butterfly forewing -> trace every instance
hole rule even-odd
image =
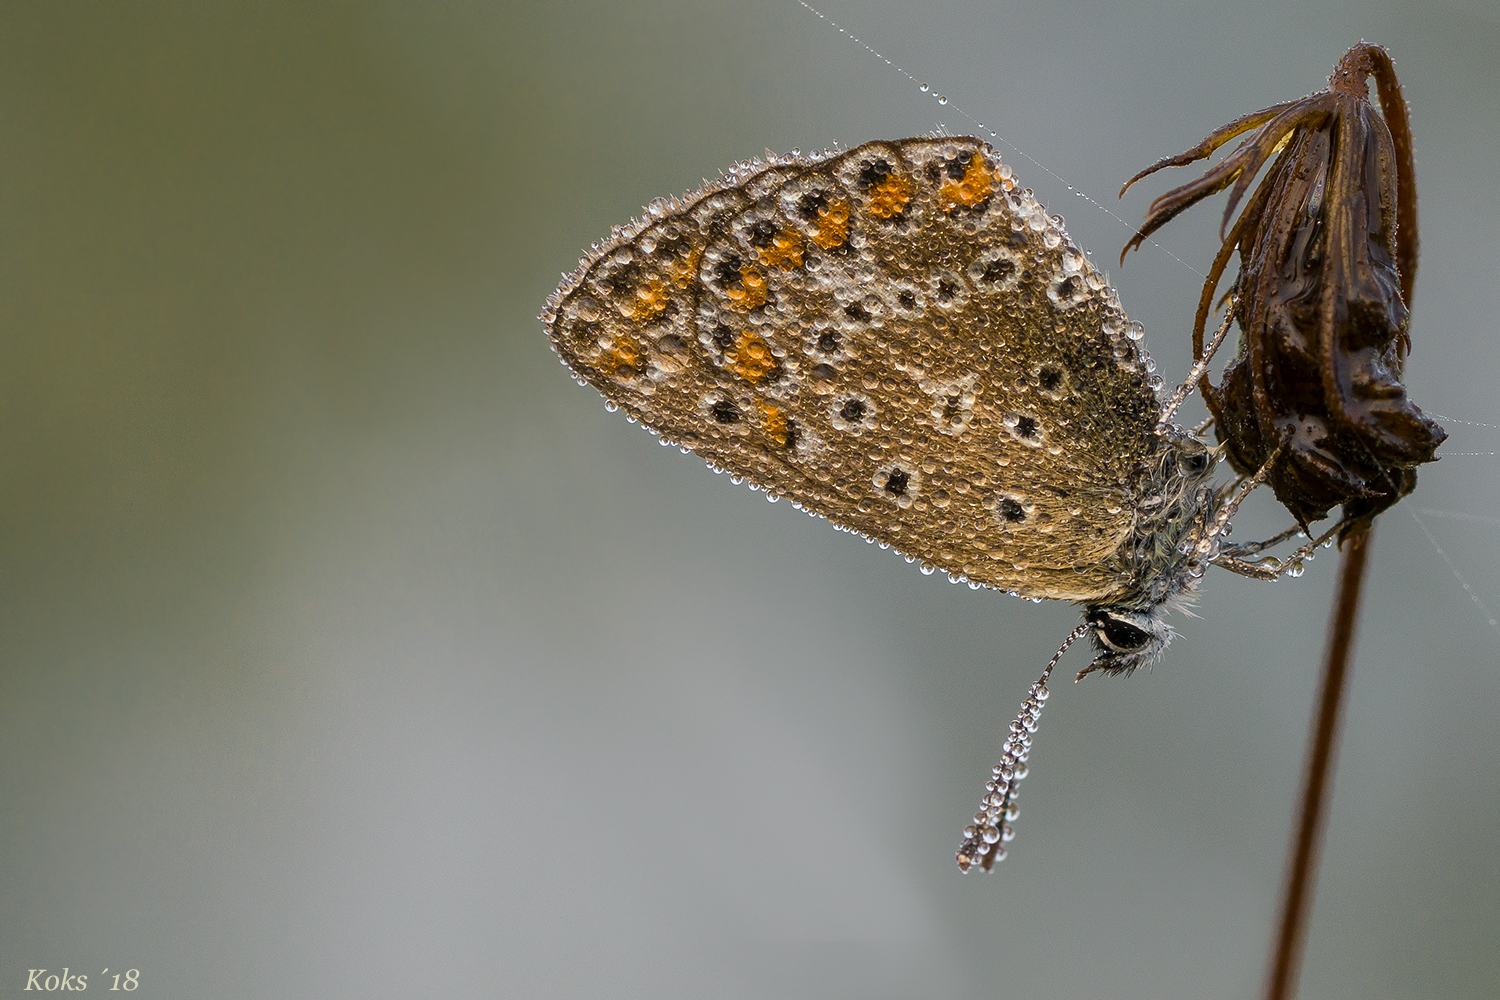
[[[1029,596],[1098,601],[1129,591],[1132,579],[1122,551],[1161,443],[1149,432],[1160,409],[1135,332],[1105,280],[988,147],[977,139],[943,137],[871,143],[837,155],[747,165],[700,192],[652,207],[645,218],[590,254],[557,292],[544,315],[556,350],[575,372],[652,430],[776,494],[955,575]]]

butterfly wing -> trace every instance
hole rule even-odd
[[[1150,485],[1159,405],[1147,374],[1148,362],[1112,288],[987,145],[976,139],[942,137],[871,143],[837,155],[746,164],[697,193],[649,206],[646,216],[591,252],[551,298],[543,317],[557,352],[574,372],[654,432],[775,494],[949,573],[1026,596],[1102,602],[1135,590],[1125,545]]]

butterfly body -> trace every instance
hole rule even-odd
[[[680,199],[653,203],[643,217],[589,252],[548,301],[542,317],[557,353],[576,375],[663,439],[700,455],[712,465],[960,580],[1022,596],[1082,602],[1099,655],[1093,668],[1126,672],[1155,656],[1170,638],[1164,612],[1190,599],[1207,563],[1218,493],[1205,482],[1213,464],[1203,444],[1161,418],[1153,367],[1113,288],[985,143],[968,137],[933,137],[869,143],[849,151],[742,164],[719,181]]]

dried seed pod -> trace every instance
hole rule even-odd
[[[1215,388],[1205,374],[1199,385],[1232,466],[1243,475],[1255,471],[1281,444],[1286,446],[1268,478],[1278,499],[1305,526],[1342,503],[1349,533],[1413,490],[1416,465],[1430,461],[1447,434],[1409,399],[1400,380],[1408,347],[1408,311],[1417,264],[1416,187],[1407,109],[1388,54],[1382,47],[1361,43],[1345,53],[1324,91],[1248,115],[1222,127],[1192,149],[1161,161],[1132,178],[1124,187],[1157,170],[1206,158],[1236,135],[1255,130],[1238,148],[1203,176],[1156,199],[1122,256],[1187,207],[1233,184],[1220,233],[1224,242],[1204,285],[1194,326],[1195,355],[1202,356],[1205,323],[1230,256],[1239,250],[1236,317],[1242,331],[1241,351]],[[1230,222],[1259,170],[1276,156],[1239,218]],[[1375,78],[1385,119],[1369,100],[1368,77]]]

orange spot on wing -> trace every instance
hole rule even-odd
[[[667,307],[670,297],[665,283],[658,279],[652,279],[634,289],[632,317],[641,320],[648,320],[662,313]]]
[[[729,369],[751,384],[758,384],[769,374],[779,368],[779,363],[764,340],[754,333],[742,333],[728,359]]]
[[[870,190],[868,195],[870,213],[877,218],[888,219],[900,214],[911,200],[912,194],[912,185],[908,178],[895,174],[889,174],[884,181]]]
[[[599,368],[613,375],[633,375],[639,373],[644,352],[640,344],[632,338],[622,336],[614,339],[612,344],[601,353],[599,360]]]
[[[939,207],[945,212],[950,213],[961,207],[974,208],[991,196],[996,186],[996,172],[990,169],[981,153],[972,153],[962,179],[945,181],[938,190]]]
[[[838,198],[818,210],[818,219],[813,223],[814,231],[811,237],[814,243],[824,249],[831,249],[842,245],[847,242],[849,230],[850,206],[847,198]]]
[[[743,311],[750,311],[761,307],[766,303],[768,296],[767,282],[764,276],[752,268],[743,268],[738,281],[724,288],[724,294],[735,307]]]
[[[674,258],[669,266],[669,274],[675,284],[680,288],[688,288],[696,277],[703,251],[702,247],[693,247],[686,255]]]
[[[759,249],[758,254],[761,263],[768,267],[776,267],[788,270],[802,266],[804,249],[802,241],[793,231],[782,230],[774,236],[770,245]]]
[[[786,416],[782,410],[775,406],[764,402],[757,402],[762,414],[766,433],[776,448],[783,449],[787,447],[790,439],[788,423]]]

